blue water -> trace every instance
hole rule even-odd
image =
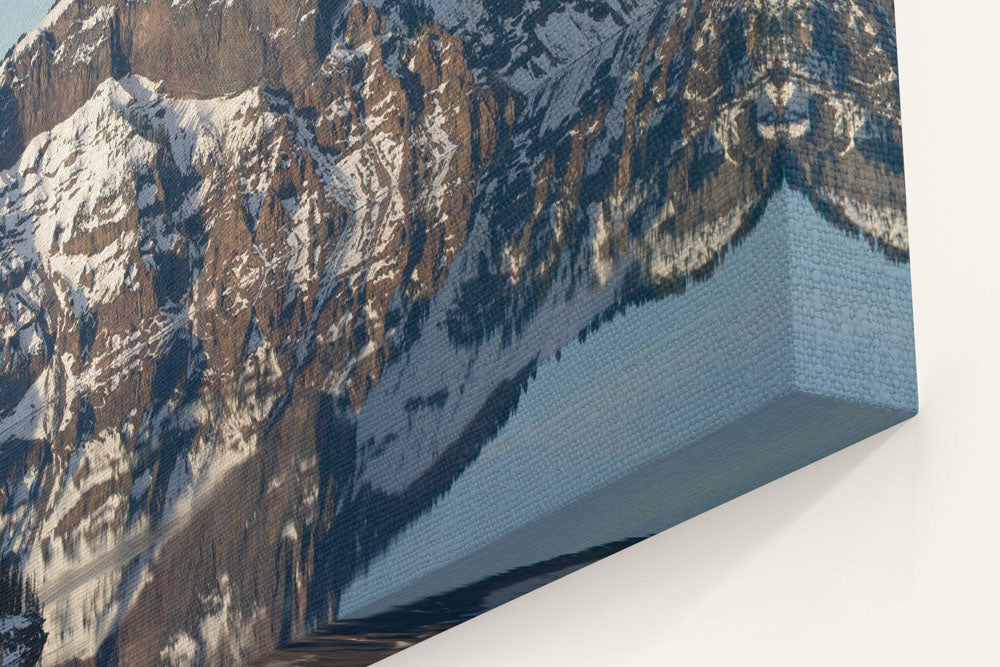
[[[528,549],[523,542],[499,539],[654,463],[794,390],[912,412],[917,407],[908,265],[890,262],[864,240],[850,236],[824,221],[803,196],[784,189],[772,200],[755,230],[725,260],[709,281],[690,286],[686,293],[630,310],[587,338],[564,347],[560,361],[543,362],[510,421],[431,510],[417,519],[345,590],[339,606],[342,617],[369,613],[449,589],[504,570],[635,534],[617,534],[604,523],[599,536],[584,530],[552,545]],[[885,428],[877,414],[864,428]],[[622,532],[635,531],[635,526],[622,522]],[[464,566],[444,568],[466,557]]]

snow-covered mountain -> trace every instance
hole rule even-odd
[[[727,249],[751,231],[767,200],[784,182],[804,193],[832,223],[865,236],[894,261],[908,258],[891,0],[646,0],[337,2],[330,0],[60,0],[39,28],[16,45],[0,70],[0,546],[18,554],[38,583],[46,612],[46,661],[228,664],[244,660],[336,617],[339,591],[415,517],[428,510],[507,419],[538,363],[627,307],[682,291],[689,280],[708,279]]]

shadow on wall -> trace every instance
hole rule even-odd
[[[517,597],[630,546],[644,538],[639,538],[612,543],[506,572],[444,594],[436,596],[365,619],[340,621],[307,638],[290,644],[256,663],[260,667],[304,666],[365,667],[481,614]]]
[[[292,643],[255,663],[258,667],[323,666],[342,667],[365,667],[390,656],[529,592],[642,541],[638,538],[613,543],[510,571],[445,594],[429,598],[370,618],[338,622],[309,637]],[[709,545],[690,561],[701,563],[700,569],[711,570],[716,576],[750,557],[845,479],[870,456],[895,436],[903,425],[878,434],[826,462],[827,475],[818,483],[811,477],[809,483],[789,485],[787,477],[780,497],[758,498],[757,511],[761,502],[768,503],[770,510],[748,513],[744,521],[726,521],[726,533],[731,536],[734,530],[742,548],[722,552]],[[671,614],[685,615],[685,598],[671,599]],[[699,588],[696,600],[706,591]],[[688,579],[691,571],[685,570],[683,576]]]

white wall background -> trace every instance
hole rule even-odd
[[[989,0],[896,0],[921,413],[918,417],[425,642],[382,663],[389,667],[700,665],[1000,665],[1000,283],[1000,8]]]

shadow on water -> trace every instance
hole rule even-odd
[[[313,635],[291,643],[254,663],[258,667],[283,667],[300,666],[365,667],[503,604],[519,596],[639,542],[643,537],[615,542],[506,572],[444,594],[439,595],[365,619],[339,621],[322,629]]]

